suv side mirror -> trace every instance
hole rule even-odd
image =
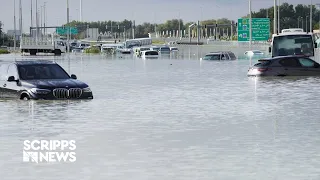
[[[11,82],[16,81],[14,76],[9,76],[7,80],[9,82]]]
[[[269,53],[271,53],[271,47],[269,47]]]
[[[73,74],[71,74],[71,78],[73,79],[77,79],[77,76]]]
[[[317,43],[315,42],[314,44],[314,48],[317,48]]]
[[[316,63],[315,62],[314,68],[319,68],[320,66],[320,64]]]

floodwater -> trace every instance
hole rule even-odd
[[[196,54],[187,54],[146,60],[127,57],[109,58],[102,56],[89,56],[73,55],[56,58],[55,61],[61,65],[69,72],[77,75],[79,79],[89,84],[94,94],[94,100],[72,101],[32,101],[6,100],[0,101],[0,176],[2,180],[66,179],[71,180],[127,180],[206,180],[219,179],[268,180],[272,179],[313,180],[320,179],[320,95],[320,79],[315,77],[271,78],[248,78],[246,75],[249,64],[249,60],[241,60],[222,62],[199,61]],[[76,162],[36,163],[22,161],[23,141],[36,139],[54,140],[76,140]],[[0,56],[0,59],[14,59],[14,55]],[[49,56],[41,58],[54,59]]]

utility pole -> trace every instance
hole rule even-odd
[[[44,36],[46,36],[46,2],[44,2],[44,12],[43,16],[44,22]]]
[[[306,28],[306,32],[308,32],[308,16],[306,16],[306,26],[305,24]]]
[[[22,5],[21,0],[19,0],[19,25],[20,37],[20,41],[22,38]]]
[[[2,33],[3,35],[2,30],[2,25],[3,25],[1,21],[0,22],[0,45],[3,45],[4,43],[4,37],[2,37]]]
[[[67,51],[69,54],[69,46],[70,34],[69,19],[69,0],[67,0]]]
[[[280,33],[280,0],[278,0],[278,33]]]
[[[114,38],[113,29],[112,23],[113,24],[111,19],[111,32],[112,38]]]
[[[41,26],[42,28],[43,22],[43,6],[40,6],[40,28]],[[43,40],[43,29],[41,28],[40,31],[40,35],[42,42]]]
[[[216,19],[215,32],[215,40],[217,40],[217,23],[218,21]]]
[[[181,35],[181,28],[180,15],[180,10],[179,13],[179,28],[178,35],[181,41],[182,36]]]
[[[249,0],[249,28],[250,26],[249,31],[249,50],[251,50],[252,38],[252,19],[251,4],[251,0]]]
[[[33,10],[32,12],[33,6],[33,5],[32,1],[34,0],[29,0],[31,1],[31,13],[30,11],[31,17],[31,27],[33,27]],[[33,35],[33,31],[32,33],[33,30],[30,31],[30,35],[32,38]]]
[[[277,0],[274,0],[274,25],[273,30],[274,28],[274,34],[277,34]]]
[[[199,32],[200,25],[200,21],[198,19],[197,26],[197,45],[199,45],[200,38],[199,40],[200,36],[200,32],[199,34],[200,30]]]
[[[79,8],[80,15],[80,19],[79,19],[81,23],[82,21],[82,0],[80,0],[80,10]]]
[[[231,30],[230,41],[233,41],[233,27],[234,23],[232,19],[231,24]]]
[[[36,43],[38,43],[39,28],[38,27],[39,24],[38,23],[39,20],[38,15],[38,0],[36,0]]]
[[[16,2],[15,4],[16,0],[12,0],[14,1],[14,51],[16,51]]]
[[[312,8],[313,10],[313,4],[312,0],[311,0],[310,11],[310,33],[312,33],[313,29],[312,25],[313,21],[313,18],[312,20],[313,17],[313,13],[312,15],[313,11]]]
[[[135,20],[133,20],[132,26],[133,24],[132,29],[132,35],[133,37],[131,38],[135,39]]]

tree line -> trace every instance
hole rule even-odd
[[[185,22],[180,19],[172,19],[160,24],[146,22],[142,24],[136,25],[132,21],[126,20],[120,22],[112,21],[84,22],[80,22],[74,21],[69,24],[73,27],[78,27],[79,32],[84,32],[88,28],[98,28],[100,32],[107,32],[109,31],[119,33],[124,31],[128,34],[132,33],[132,28],[136,29],[135,30],[135,38],[148,37],[148,33],[161,32],[172,31],[176,31],[180,30],[188,33],[189,25],[198,23],[196,22]],[[306,32],[306,30],[310,31],[309,25],[310,21],[310,5],[299,4],[295,6],[291,4],[287,3],[283,3],[280,7],[280,29],[291,28],[303,28]],[[220,19],[211,19],[205,20],[200,22],[201,25],[200,30],[204,34],[209,32],[213,32],[217,23],[220,29],[224,28],[224,31],[217,31],[219,35],[224,36],[223,32],[226,34],[231,34],[231,24],[234,24],[233,33],[236,33],[236,22],[226,18]],[[270,18],[270,32],[273,33],[273,24],[274,6],[267,8],[263,8],[258,11],[252,11],[252,18]],[[314,5],[312,8],[312,19],[313,21],[312,25],[313,29],[319,29],[320,12]],[[194,26],[191,28],[192,32],[196,30],[197,26]],[[241,17],[246,19],[249,15]],[[221,26],[221,24],[225,24]]]
[[[0,21],[0,46],[12,46],[13,44],[13,37],[8,36],[5,32],[4,33],[2,28],[3,24],[2,21]]]
[[[306,30],[310,31],[310,5],[307,5],[299,4],[295,6],[291,4],[285,3],[283,3],[280,7],[280,27],[281,29],[292,28],[303,28],[305,32]],[[255,18],[270,18],[270,24],[272,33],[274,31],[273,30],[274,8],[275,7],[271,7],[267,8],[263,8],[256,12],[252,12],[252,17]],[[318,29],[319,29],[320,13],[320,12],[314,4],[312,7],[312,26],[313,30]],[[244,17],[248,17],[248,14],[247,16]]]
[[[87,28],[98,28],[99,32],[113,32],[116,36],[116,37],[125,32],[128,38],[132,37],[132,30],[134,27],[134,38],[148,37],[148,33],[160,32],[161,36],[163,32],[176,32],[180,29],[184,34],[182,35],[188,35],[189,27],[191,24],[195,24],[198,22],[185,22],[180,19],[173,19],[165,21],[164,23],[158,24],[147,22],[137,25],[132,21],[126,19],[122,21],[110,21],[84,22],[73,21],[68,24],[64,24],[63,26],[77,27],[79,33],[73,37],[76,38],[85,38]],[[303,28],[306,32],[306,30],[310,31],[309,27],[310,19],[310,5],[299,4],[295,6],[288,3],[283,3],[280,7],[280,29],[289,28]],[[215,25],[218,24],[217,32],[219,36],[230,35],[231,33],[231,24],[234,24],[232,31],[234,35],[236,32],[236,22],[226,18],[220,19],[209,19],[200,22],[200,32],[202,35],[211,36],[215,30]],[[273,33],[273,14],[274,9],[273,6],[268,8],[263,8],[258,11],[252,11],[252,18],[270,18],[270,32]],[[312,25],[313,29],[319,29],[320,12],[315,5],[312,8],[312,18],[313,22]],[[13,37],[6,36],[0,29],[0,44],[12,44]],[[193,26],[190,33],[194,34],[197,30],[197,26]],[[248,15],[241,17],[244,18],[248,17]],[[1,28],[1,21],[0,26]]]

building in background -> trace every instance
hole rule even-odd
[[[15,30],[8,30],[7,32],[7,36],[12,37],[14,37],[14,34],[17,36],[15,37],[17,41],[19,41],[21,36],[21,31],[19,30],[13,31]]]

